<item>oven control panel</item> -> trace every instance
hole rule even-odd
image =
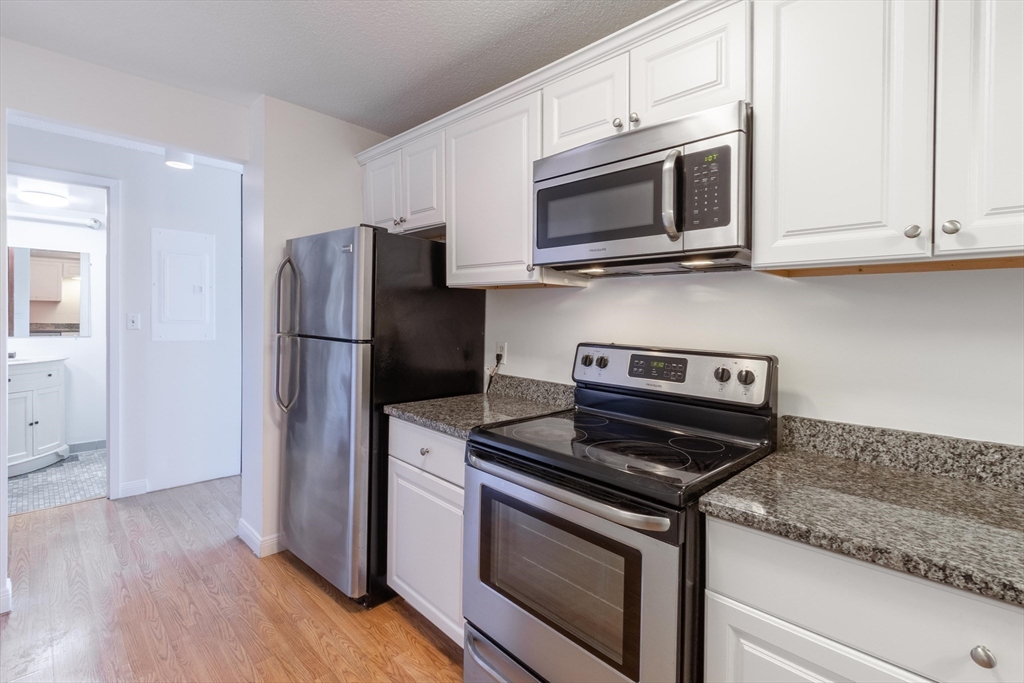
[[[762,406],[768,400],[774,359],[764,356],[743,356],[634,347],[581,344],[577,349],[572,379],[578,382],[637,389],[651,392],[685,396],[697,399],[722,401],[751,406]]]

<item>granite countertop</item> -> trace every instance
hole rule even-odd
[[[1013,604],[1024,604],[1024,448],[824,422],[784,416],[781,449],[700,498],[700,510],[715,517]],[[949,456],[966,452],[978,454],[976,465],[966,467],[963,458]],[[934,448],[926,458],[914,447],[924,444]],[[831,434],[831,449],[821,450],[824,434]],[[877,432],[884,432],[886,448],[878,448]],[[846,453],[830,452],[842,441],[846,443]],[[836,430],[844,431],[845,439],[835,440]]]
[[[462,439],[468,439],[470,430],[474,427],[508,420],[526,418],[567,409],[573,406],[573,386],[501,375],[496,375],[487,393],[483,393],[391,405],[384,407],[385,414]]]

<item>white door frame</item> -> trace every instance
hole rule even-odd
[[[7,173],[43,180],[102,188],[107,190],[107,262],[106,331],[107,335],[106,352],[106,432],[108,463],[108,498],[113,499],[121,498],[120,456],[121,433],[120,426],[120,393],[121,300],[120,285],[121,281],[120,254],[120,180],[12,162],[7,162]],[[0,459],[0,482],[7,487],[7,457]],[[6,254],[6,230],[0,244],[0,253]],[[6,293],[6,279],[1,286]],[[5,508],[1,514],[8,515]]]

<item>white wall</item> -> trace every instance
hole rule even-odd
[[[248,109],[226,102],[101,67],[0,37],[0,188],[6,187],[7,113],[8,109],[97,131],[161,145],[170,145],[209,157],[245,162],[249,151]],[[4,581],[7,574],[7,516],[0,513],[0,613],[10,609],[9,581]],[[7,341],[7,301],[0,296],[0,357],[5,357]],[[6,248],[6,193],[0,191],[0,253]],[[7,439],[0,437],[0,481],[6,478]],[[0,485],[0,511],[7,509],[7,488]],[[6,424],[7,408],[5,401],[0,401],[0,425]],[[0,385],[6,385],[7,364],[0,364]],[[0,259],[0,281],[6,281],[6,259]],[[122,393],[119,380],[110,389],[117,397]],[[120,427],[107,440],[119,443]],[[120,367],[111,367],[112,376],[119,377]],[[110,416],[111,424],[117,424],[121,416]],[[112,250],[111,259],[119,257]]]
[[[43,356],[65,356],[66,437],[69,444],[97,441],[106,439],[106,230],[94,230],[83,227],[11,219],[8,224],[8,246],[88,253],[90,262],[91,337],[12,337],[8,339],[8,350],[15,351],[22,357]],[[13,129],[12,137],[17,139],[23,129]]]
[[[353,155],[385,139],[381,134],[269,97],[261,97],[250,110],[250,133],[252,144],[244,178],[246,249],[262,249],[263,271],[245,273],[245,291],[263,291],[263,300],[246,300],[243,362],[245,366],[243,464],[241,537],[261,556],[277,551],[280,526],[281,413],[273,401],[273,298],[274,274],[284,254],[286,239],[356,225],[361,221],[361,170]],[[255,470],[263,473],[260,480],[248,475]],[[255,379],[262,367],[262,382]]]
[[[491,360],[496,341],[509,342],[507,374],[571,383],[571,369],[576,343],[587,341],[774,354],[780,362],[780,413],[1014,444],[1024,443],[1024,270],[1020,269],[787,279],[750,272],[595,280],[584,290],[558,289],[488,291],[485,347]]]
[[[122,306],[125,314],[142,312],[142,330],[122,331],[122,421],[121,474],[122,488],[145,480],[149,491],[235,474],[240,472],[241,300],[241,186],[238,172],[198,165],[191,172],[167,168],[162,156],[12,125],[8,130],[8,161],[116,179],[121,181]],[[216,340],[196,342],[153,342],[151,335],[151,234],[155,227],[216,235]]]

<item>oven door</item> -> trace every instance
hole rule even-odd
[[[679,252],[684,248],[682,240],[671,238],[665,227],[663,214],[664,192],[674,203],[680,193],[678,174],[665,174],[666,159],[673,165],[682,150],[667,150],[534,183],[535,199],[534,264],[541,265],[623,258]]]
[[[551,683],[576,682],[675,681],[679,677],[681,548],[635,528],[666,532],[678,521],[654,508],[650,511],[624,510],[500,465],[471,448],[465,478],[464,607],[465,619],[530,669]]]

